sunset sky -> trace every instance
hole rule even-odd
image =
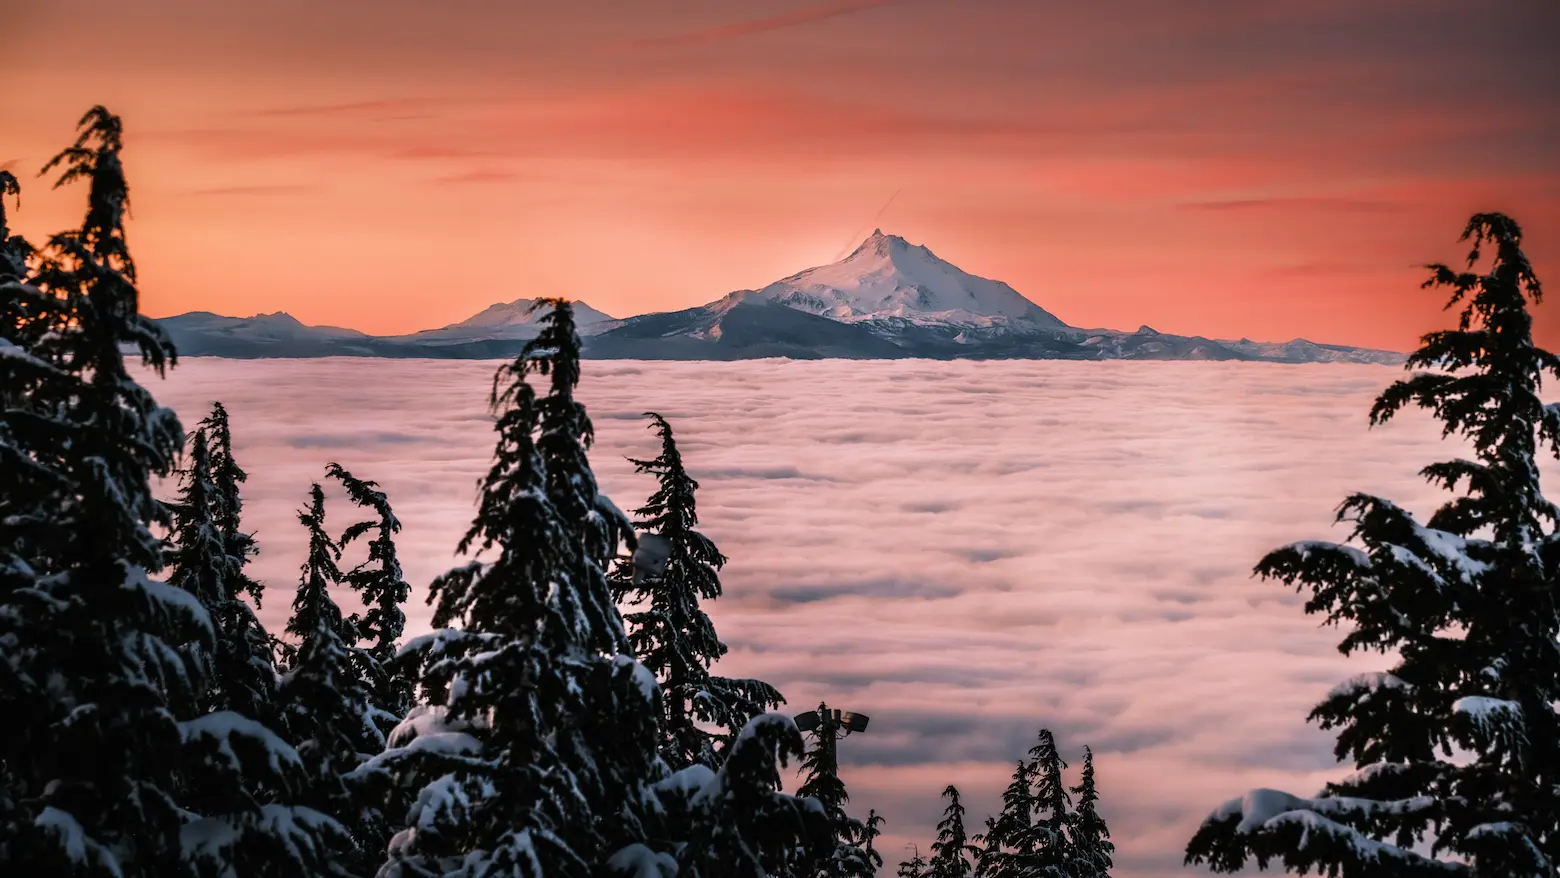
[[[1418,290],[1421,262],[1460,258],[1456,237],[1471,211],[1503,210],[1524,224],[1538,272],[1560,285],[1560,6],[1549,2],[1268,2],[963,0],[580,2],[266,0],[258,4],[196,0],[26,0],[5,6],[5,87],[0,92],[0,162],[25,184],[15,225],[34,242],[78,220],[84,191],[49,192],[35,171],[72,137],[76,118],[99,101],[123,116],[145,311],[159,317],[196,309],[241,316],[283,309],[304,321],[392,334],[448,324],[495,302],[546,294],[581,299],[615,316],[694,306],[837,258],[878,225],[980,275],[1002,280],[1073,325],[1275,340],[1295,338],[1406,349],[1420,333],[1445,324],[1438,295]],[[1539,309],[1540,341],[1560,345],[1560,310]]]

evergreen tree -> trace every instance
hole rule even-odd
[[[85,178],[91,187],[82,229],[54,236],[28,283],[5,283],[4,409],[0,413],[0,613],[0,680],[12,711],[0,758],[0,872],[136,878],[215,874],[231,867],[230,856],[262,846],[292,860],[291,874],[309,874],[321,868],[323,848],[339,827],[316,811],[258,804],[237,814],[192,813],[177,801],[184,780],[218,783],[237,774],[265,775],[271,784],[284,787],[297,767],[297,754],[262,726],[233,712],[197,714],[216,637],[213,620],[196,596],[150,577],[164,565],[167,544],[154,533],[172,524],[168,509],[151,493],[151,477],[170,475],[184,435],[176,417],[129,376],[120,345],[138,347],[144,363],[160,374],[175,358],[166,336],[138,312],[136,278],[122,223],[129,196],[120,159],[122,127],[118,118],[97,106],[83,116],[77,141],[44,167],[65,167],[59,184]]]
[[[949,784],[941,794],[948,802],[942,820],[937,824],[938,838],[932,845],[933,854],[929,863],[931,878],[970,878],[973,870],[970,858],[978,854],[978,849],[971,845],[964,824],[965,809],[961,802],[959,792],[955,786]]]
[[[999,872],[1003,857],[1000,833],[998,829],[997,818],[989,815],[984,819],[984,830],[971,837],[978,846],[974,854],[973,873],[978,878],[987,878]]]
[[[1092,752],[1085,747],[1085,756],[1079,785],[1072,790],[1078,796],[1076,808],[1067,824],[1067,835],[1069,846],[1072,878],[1109,878],[1109,872],[1113,865],[1114,846],[1109,839],[1109,832],[1104,820],[1097,810],[1098,798]]]
[[[236,484],[218,481],[218,474],[232,467],[225,413],[218,432],[215,453],[207,431],[218,424],[207,418],[190,438],[186,466],[181,472],[181,494],[173,506],[173,544],[168,581],[197,597],[212,618],[216,631],[216,648],[209,658],[211,672],[199,702],[201,713],[230,710],[274,727],[279,721],[275,714],[276,671],[271,656],[271,639],[241,596],[243,592],[258,593],[259,585],[245,575],[242,567],[253,549],[246,534],[236,533],[236,514],[228,511],[237,504]]]
[[[811,857],[824,847],[832,844],[832,828],[817,801],[782,794],[780,768],[804,752],[803,736],[791,718],[776,712],[755,717],[738,733],[717,772],[697,762],[656,785],[657,799],[688,828],[679,855],[679,878],[763,878],[804,874]]]
[[[1065,878],[1067,868],[1072,858],[1065,833],[1070,803],[1062,775],[1068,764],[1061,758],[1052,733],[1047,729],[1041,729],[1035,746],[1029,751],[1031,777],[1034,783],[1030,826],[1022,846],[1029,851],[1022,861],[1022,874],[1034,877]]]
[[[896,872],[897,878],[926,878],[934,874],[926,859],[921,856],[918,846],[910,845],[912,852],[911,858],[900,862]]]
[[[359,522],[346,529],[339,541],[341,549],[372,532],[366,561],[343,574],[344,581],[358,593],[365,608],[364,617],[350,619],[349,625],[360,639],[370,641],[368,645],[356,651],[362,676],[371,693],[374,712],[382,732],[386,734],[412,709],[414,683],[394,662],[398,641],[404,631],[405,616],[401,606],[409,596],[409,584],[404,580],[394,540],[401,527],[389,504],[388,498],[375,482],[359,480],[337,463],[329,463],[326,474],[340,481],[357,507],[373,511],[374,518]]]
[[[661,454],[653,460],[631,460],[638,472],[655,475],[659,485],[646,504],[635,511],[638,529],[663,537],[670,550],[663,573],[649,579],[636,577],[631,562],[619,563],[612,580],[615,597],[646,608],[626,615],[630,642],[641,662],[661,681],[663,710],[661,756],[674,770],[695,764],[719,767],[718,741],[724,749],[733,735],[751,719],[785,702],[779,692],[762,681],[711,676],[710,666],[728,651],[699,602],[721,596],[718,572],[726,560],[709,538],[694,529],[699,524],[694,496],[699,484],[686,472],[669,424],[659,414],[647,413],[662,442]],[[715,726],[719,731],[708,731],[699,724]]]
[[[340,550],[325,528],[325,499],[320,485],[311,486],[309,507],[299,512],[299,521],[309,532],[308,550],[286,631],[297,640],[280,685],[286,727],[309,773],[308,804],[347,825],[357,844],[357,850],[344,858],[345,873],[364,874],[382,861],[383,844],[389,834],[376,803],[364,795],[362,776],[353,773],[367,758],[384,750],[385,740],[372,720],[370,697],[354,666],[352,644],[356,634],[343,618],[328,589],[342,579],[338,564]]]
[[[5,207],[5,197],[9,195],[15,197],[19,208],[20,186],[16,178],[11,172],[0,170],[0,284],[21,281],[27,274],[26,262],[32,251],[31,245],[19,235],[11,235]]]
[[[859,878],[873,878],[883,864],[883,858],[875,848],[876,841],[880,836],[884,818],[874,810],[869,809],[869,814],[866,820],[862,822],[862,828],[857,840],[857,846],[861,853],[859,858],[847,868],[846,874]]]
[[[499,412],[496,460],[484,482],[478,516],[459,548],[497,554],[441,576],[431,587],[437,628],[458,620],[463,628],[440,630],[407,646],[426,657],[421,683],[438,704],[413,711],[391,737],[392,748],[376,764],[423,788],[402,832],[393,839],[383,876],[461,875],[586,876],[611,859],[614,869],[663,868],[673,861],[670,847],[649,839],[639,807],[653,795],[647,785],[666,776],[655,754],[659,691],[652,674],[625,655],[626,637],[601,566],[615,547],[618,518],[597,494],[585,453],[590,423],[572,393],[578,377],[579,342],[567,303],[554,303],[537,338],[495,377],[492,403]],[[526,378],[534,372],[553,377],[548,397],[540,399]]]
[[[205,435],[208,441],[210,517],[223,542],[226,568],[222,576],[225,587],[216,606],[208,606],[216,623],[218,638],[215,673],[208,691],[211,710],[230,709],[280,729],[280,719],[276,703],[278,674],[275,664],[274,640],[262,625],[246,597],[260,607],[263,587],[246,573],[246,564],[258,552],[252,536],[242,530],[240,487],[248,478],[233,456],[231,429],[226,408],[216,401],[209,415],[198,424],[198,432]]]
[[[414,709],[392,734],[387,751],[363,766],[421,791],[394,839],[381,878],[496,875],[559,878],[617,873],[719,878],[784,874],[823,815],[817,805],[779,794],[779,765],[802,745],[794,722],[772,714],[753,719],[738,736],[719,773],[697,764],[672,774],[657,755],[660,687],[653,674],[627,654],[627,637],[603,571],[619,540],[633,540],[626,518],[597,492],[586,454],[592,428],[573,394],[579,373],[579,342],[568,303],[553,300],[536,339],[495,377],[492,399],[499,434],[494,464],[483,482],[478,515],[459,550],[488,555],[434,581],[435,632],[407,643],[402,652],[421,661],[420,687],[432,703]],[[548,395],[539,399],[530,376],[550,377]]]
[[[844,876],[870,875],[874,872],[867,869],[868,856],[861,846],[863,840],[872,837],[871,830],[861,821],[851,817],[844,811],[844,804],[849,801],[848,791],[838,772],[837,743],[842,728],[840,720],[821,702],[818,709],[819,721],[813,732],[814,746],[808,750],[802,761],[805,777],[796,795],[816,801],[826,815],[830,829],[831,843],[820,848],[814,856],[809,872],[817,878],[840,878]]]
[[[1187,847],[1187,861],[1226,871],[1277,861],[1289,871],[1372,876],[1554,876],[1560,857],[1560,736],[1554,704],[1560,699],[1560,616],[1556,606],[1555,574],[1560,558],[1556,508],[1539,492],[1538,453],[1560,454],[1560,413],[1537,396],[1543,373],[1560,374],[1560,359],[1533,346],[1527,298],[1539,302],[1542,288],[1521,248],[1521,229],[1499,214],[1478,214],[1466,226],[1471,270],[1487,245],[1496,250],[1488,270],[1460,272],[1435,264],[1425,286],[1451,289],[1450,306],[1463,303],[1458,329],[1427,334],[1407,365],[1435,369],[1396,383],[1380,394],[1370,416],[1378,425],[1412,404],[1432,410],[1447,435],[1458,434],[1472,445],[1473,457],[1429,465],[1420,472],[1430,481],[1458,494],[1422,524],[1391,501],[1358,493],[1343,502],[1337,517],[1352,524],[1354,546],[1303,542],[1270,553],[1256,572],[1312,593],[1305,608],[1348,627],[1339,649],[1346,654],[1371,649],[1399,656],[1390,672],[1361,675],[1336,687],[1311,715],[1324,729],[1338,729],[1336,757],[1352,761],[1358,771],[1309,798],[1261,789],[1226,804],[1206,820]]]
[[[979,861],[981,873],[992,878],[1029,878],[1023,870],[1035,852],[1033,822],[1035,804],[1033,789],[1034,767],[1020,759],[1016,764],[1011,780],[1002,795],[1002,810],[994,820],[988,820],[987,829],[982,838],[984,845]]]

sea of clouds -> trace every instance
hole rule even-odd
[[[641,504],[652,486],[624,457],[653,458],[658,446],[641,413],[654,410],[668,417],[699,490],[702,527],[728,556],[724,597],[706,607],[731,650],[717,672],[772,681],[799,712],[820,702],[871,715],[870,729],[840,745],[853,814],[884,813],[886,874],[914,842],[927,851],[949,782],[964,792],[974,833],[1040,726],[1054,730],[1075,774],[1085,745],[1092,746],[1122,878],[1183,874],[1182,849],[1206,811],[1254,786],[1310,793],[1338,774],[1329,736],[1304,722],[1310,708],[1347,675],[1388,665],[1388,657],[1342,658],[1334,648],[1341,635],[1302,613],[1300,595],[1249,574],[1264,552],[1295,539],[1345,539],[1332,511],[1349,492],[1371,491],[1426,513],[1439,498],[1416,474],[1424,464],[1464,452],[1419,410],[1372,430],[1367,416],[1373,396],[1403,373],[1393,367],[1156,362],[587,362],[581,392],[598,431],[592,461],[604,490],[625,510]],[[151,388],[191,428],[215,399],[230,408],[239,462],[250,472],[245,519],[263,550],[253,567],[269,586],[261,616],[277,632],[285,622],[305,543],[295,515],[329,460],[384,485],[405,528],[398,544],[413,591],[409,634],[428,629],[423,585],[451,566],[494,444],[487,402],[494,362],[338,359],[185,362]],[[355,519],[344,498],[329,510],[335,529]]]

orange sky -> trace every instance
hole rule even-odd
[[[1503,210],[1523,222],[1540,276],[1560,275],[1560,55],[1560,14],[1552,3],[1382,0],[1296,3],[1134,0],[1095,4],[1008,0],[538,2],[355,0],[212,3],[201,0],[25,0],[7,19],[5,88],[0,89],[0,164],[24,179],[18,227],[35,241],[77,220],[84,192],[49,193],[35,170],[72,136],[75,118],[97,101],[124,116],[133,204],[132,236],[148,313],[288,311],[302,320],[392,334],[448,324],[497,301],[546,294],[578,298],[617,316],[690,306],[835,259],[878,224],[975,273],[1005,281],[1073,325],[1278,340],[1294,337],[1403,349],[1447,321],[1413,265],[1461,256],[1455,237],[1472,211]],[[1560,314],[1539,309],[1540,340],[1560,344]]]

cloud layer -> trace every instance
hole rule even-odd
[[[640,504],[651,486],[623,458],[655,454],[655,441],[640,413],[654,409],[669,418],[700,491],[702,525],[731,559],[711,615],[732,651],[719,670],[773,681],[799,712],[822,700],[872,716],[871,731],[841,745],[854,812],[875,808],[888,817],[882,849],[891,868],[910,841],[928,847],[946,783],[965,791],[973,825],[994,808],[1007,773],[1042,725],[1054,729],[1073,763],[1092,745],[1123,878],[1183,874],[1180,851],[1205,812],[1254,785],[1309,792],[1334,775],[1329,738],[1303,721],[1311,706],[1347,674],[1382,664],[1345,662],[1333,648],[1338,637],[1301,613],[1299,596],[1248,575],[1263,552],[1292,540],[1346,536],[1330,524],[1333,507],[1352,490],[1376,492],[1423,512],[1438,498],[1414,475],[1422,465],[1457,453],[1420,414],[1372,431],[1365,424],[1371,398],[1400,374],[1387,367],[1174,363],[756,361],[741,363],[588,363],[582,391],[599,435],[592,461],[605,490],[626,510]],[[263,548],[255,568],[269,586],[261,617],[275,630],[283,625],[304,544],[294,513],[330,459],[385,486],[406,528],[399,545],[414,592],[411,632],[427,629],[423,586],[450,565],[494,443],[485,400],[494,363],[341,359],[234,362],[197,358],[152,388],[192,426],[214,398],[230,408],[240,462],[250,473],[245,520]],[[350,513],[342,500],[329,513],[344,527]]]

